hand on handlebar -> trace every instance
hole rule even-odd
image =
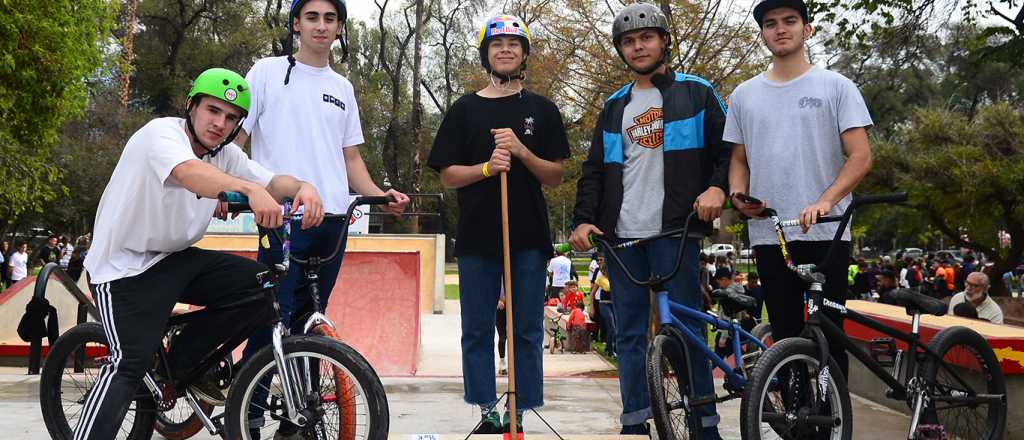
[[[819,200],[803,209],[800,214],[800,220],[802,231],[803,233],[807,233],[811,226],[817,223],[818,217],[827,215],[833,206],[830,202]]]
[[[732,206],[746,217],[751,218],[761,218],[765,209],[768,208],[768,202],[762,200],[760,204],[752,204],[744,202],[739,198],[734,196],[731,199]]]
[[[258,188],[251,194],[247,195],[250,208],[254,215],[256,223],[261,226],[267,228],[275,229],[279,227],[283,224],[283,216],[281,206],[270,194],[265,188]]]
[[[693,209],[697,211],[699,220],[706,222],[710,222],[720,216],[722,207],[725,199],[725,193],[721,188],[712,186],[702,193],[694,202]]]
[[[581,252],[591,249],[593,245],[590,239],[590,235],[604,236],[604,233],[594,225],[585,223],[577,226],[569,240],[571,245],[574,250]]]
[[[318,226],[322,223],[324,216],[324,210],[322,201],[314,186],[308,183],[303,182],[294,196],[290,214],[295,214],[300,206],[304,207],[304,214],[302,217],[302,223],[301,228],[306,229]]]
[[[393,189],[390,189],[385,192],[384,196],[390,196],[393,201],[382,207],[386,211],[396,216],[402,215],[410,199],[407,195]]]

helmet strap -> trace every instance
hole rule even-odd
[[[191,117],[191,110],[198,106],[198,101],[191,103],[185,117],[188,133],[194,142],[207,151],[199,155],[199,159],[209,156],[212,160],[220,152],[222,148],[233,141],[237,136],[241,129],[242,124],[246,116],[241,117],[233,130],[224,140],[221,144],[214,148],[211,148],[204,144],[196,132]]]

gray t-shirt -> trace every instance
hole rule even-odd
[[[616,236],[626,238],[644,238],[661,233],[664,196],[664,161],[663,154],[664,128],[662,107],[663,99],[659,90],[653,87],[644,89],[633,87],[631,93],[631,99],[624,109],[622,124],[622,140],[624,156],[623,177],[624,192],[616,229]]]
[[[834,182],[846,160],[840,136],[847,129],[872,126],[872,120],[860,92],[852,81],[837,73],[813,66],[808,72],[786,83],[771,82],[762,74],[744,82],[732,93],[723,137],[724,141],[745,145],[750,175],[749,193],[775,209],[783,220],[796,219],[803,208],[817,201],[821,194]],[[787,231],[787,241],[827,241],[832,239],[838,226],[835,222],[813,226],[805,235],[797,227]],[[748,223],[751,245],[778,245],[770,220],[752,220]],[[852,200],[849,195],[832,208],[830,215],[841,214]],[[844,233],[843,240],[851,240],[848,228]]]

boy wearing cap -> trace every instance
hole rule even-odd
[[[188,98],[186,118],[160,118],[149,122],[131,136],[103,193],[97,211],[92,245],[84,263],[107,337],[110,356],[89,393],[73,436],[75,440],[113,439],[119,431],[129,405],[153,359],[175,302],[206,306],[233,304],[258,289],[257,274],[266,270],[266,266],[240,256],[190,247],[201,239],[217,206],[216,198],[222,190],[246,194],[260,226],[277,227],[283,222],[279,201],[288,197],[306,208],[310,219],[303,218],[303,227],[315,227],[322,219],[321,201],[313,186],[286,175],[275,175],[247,157],[238,146],[230,143],[250,107],[249,86],[240,75],[225,69],[209,69],[197,77]],[[198,319],[182,330],[169,359],[172,373],[182,372],[212,349],[218,339],[207,336],[232,331],[231,323],[258,311],[247,307]],[[207,379],[189,389],[205,400],[220,393],[214,381]]]
[[[428,165],[439,173],[444,187],[457,189],[459,212],[455,253],[458,257],[462,332],[461,338],[465,402],[480,406],[482,419],[476,433],[509,433],[509,413],[502,422],[494,408],[497,399],[494,366],[494,312],[502,277],[502,246],[499,174],[507,171],[512,298],[515,356],[516,412],[543,406],[542,372],[543,308],[547,259],[552,255],[547,209],[541,186],[555,187],[562,182],[562,161],[569,157],[569,145],[559,110],[550,100],[524,88],[523,83],[531,40],[525,22],[513,16],[499,15],[487,20],[479,33],[478,46],[481,63],[488,74],[489,84],[482,90],[462,96],[450,108],[441,124],[428,159]]]
[[[683,226],[691,212],[699,219],[691,220],[681,269],[666,285],[672,300],[700,311],[703,299],[698,278],[698,241],[710,231],[710,222],[719,215],[726,193],[729,147],[720,140],[726,109],[709,82],[696,76],[672,72],[667,65],[671,41],[667,19],[657,6],[641,2],[627,6],[616,16],[612,27],[613,43],[621,58],[634,73],[634,81],[610,96],[598,118],[588,157],[582,166],[573,221],[576,226],[570,242],[579,252],[590,248],[589,234],[602,235],[613,241],[645,238]],[[649,434],[646,420],[652,416],[645,374],[645,365],[650,304],[648,289],[631,284],[619,264],[609,264],[608,269],[612,289],[616,327],[616,351],[619,361],[620,390],[623,406],[621,434]],[[665,275],[672,271],[681,241],[675,236],[620,250],[619,255],[630,271],[643,280],[652,274]],[[695,391],[701,398],[715,394],[708,358],[699,354],[690,357]],[[713,403],[694,408],[700,421],[704,439],[720,439],[717,427],[719,418]],[[683,320],[696,335],[703,335],[706,327],[702,322]],[[695,347],[690,354],[700,353]]]
[[[862,96],[851,81],[839,74],[810,64],[805,56],[805,41],[813,34],[806,6],[801,0],[763,0],[754,7],[753,15],[760,28],[760,36],[772,55],[772,68],[740,85],[733,93],[723,139],[734,144],[728,181],[734,194],[747,192],[774,207],[782,218],[800,217],[803,233],[787,234],[789,253],[797,264],[822,263],[837,228],[836,222],[812,227],[819,216],[842,213],[849,205],[852,191],[871,167],[871,154],[867,131],[872,122]],[[757,264],[763,285],[769,317],[776,340],[799,335],[803,327],[803,303],[800,294],[807,286],[785,265],[770,220],[751,220],[749,224],[750,239],[758,256]],[[840,304],[845,303],[847,282],[846,262],[850,251],[850,233],[848,228],[825,266],[826,282],[823,289],[825,297]],[[732,204],[747,216],[757,217],[764,206],[747,204],[733,196]],[[846,375],[848,362],[842,344],[830,344],[831,354]],[[841,328],[842,315],[826,307],[825,314]]]

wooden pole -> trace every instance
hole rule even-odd
[[[515,338],[513,320],[513,312],[510,251],[509,224],[508,183],[507,172],[501,172],[500,178],[503,254],[504,275],[503,280],[506,297],[505,305],[507,342],[506,346],[508,363],[508,405],[510,416],[510,429],[511,439],[517,439],[517,425],[515,375],[515,363],[514,344]]]

